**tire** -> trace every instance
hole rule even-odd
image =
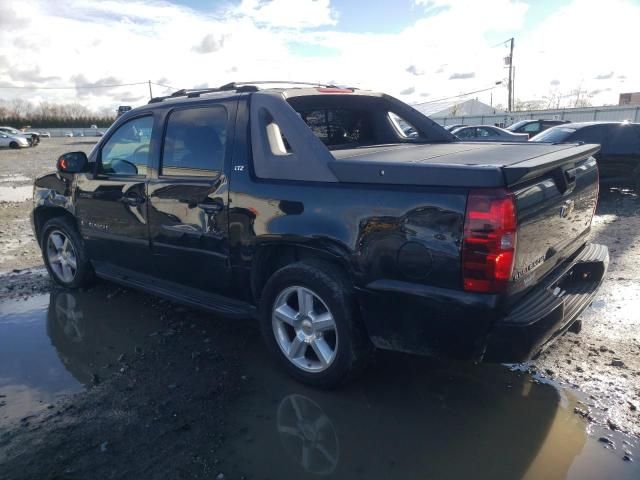
[[[355,377],[365,366],[372,348],[359,319],[357,306],[349,280],[341,269],[326,262],[311,260],[292,264],[284,267],[273,274],[263,289],[259,306],[261,330],[268,349],[286,371],[300,382],[317,387],[332,388],[340,385]]]
[[[42,229],[40,243],[44,262],[50,276],[56,283],[66,288],[76,289],[90,285],[94,278],[94,272],[86,254],[81,236],[72,221],[65,217],[56,217],[46,222]]]
[[[12,142],[11,142],[9,146],[10,146],[10,148],[14,149],[18,149],[19,147],[18,143],[14,141]]]

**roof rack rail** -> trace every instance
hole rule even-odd
[[[284,80],[268,80],[266,81],[238,82],[231,82],[221,86],[213,88],[191,89],[183,89],[176,91],[169,95],[152,98],[148,103],[158,103],[170,98],[186,97],[191,98],[198,97],[202,94],[229,91],[235,91],[240,93],[245,92],[254,92],[259,90],[255,85],[274,84],[305,85],[329,88],[339,88],[335,85],[312,82],[288,81]]]

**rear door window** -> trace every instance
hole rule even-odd
[[[227,136],[227,124],[228,118],[226,109],[220,105],[206,107],[182,109],[172,111],[169,116],[163,146],[161,169],[161,176],[213,176],[219,174],[223,169]]]
[[[532,134],[538,133],[541,129],[541,126],[539,122],[534,122],[524,126],[521,130],[521,131]]]
[[[480,127],[479,127],[475,130],[477,130],[477,136],[480,137],[487,137],[496,136],[495,132],[492,131],[486,128]]]
[[[603,145],[603,153],[610,153],[622,155],[640,154],[640,136],[638,133],[638,128],[632,125],[623,125],[612,126],[610,134]]]
[[[588,126],[577,130],[574,134],[570,136],[570,141],[580,141],[584,143],[591,144],[596,144],[605,145],[607,137],[609,133],[609,129],[607,125],[594,125],[592,126]]]

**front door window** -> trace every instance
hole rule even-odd
[[[101,152],[101,161],[99,167],[99,173],[111,176],[128,175],[126,176],[136,175],[145,176],[147,172],[151,138],[153,126],[153,117],[147,116],[133,119],[121,125],[103,146]]]

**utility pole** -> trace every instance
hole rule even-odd
[[[148,82],[149,90],[150,100],[153,99],[151,83],[149,79]]]
[[[513,37],[509,40],[510,44],[510,53],[506,60],[508,60],[509,71],[508,84],[508,111],[511,112],[513,107],[513,57],[514,41]]]

